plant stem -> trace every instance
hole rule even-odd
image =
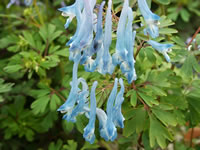
[[[136,58],[138,55],[144,43],[144,41],[142,41],[137,49],[136,54],[135,54],[134,58],[136,61]]]
[[[189,43],[188,43],[186,48],[188,48],[196,37],[197,35],[200,31],[200,26],[196,31]]]
[[[44,23],[43,17],[42,16],[37,5],[37,0],[33,0],[35,1],[33,3],[36,10],[38,16],[41,24],[43,25]]]
[[[190,138],[190,147],[192,147],[192,142],[193,138],[194,128],[192,128]]]
[[[59,92],[52,88],[50,88],[52,92],[51,94],[55,94],[54,93],[58,96],[64,101],[66,101],[65,97],[60,94]]]

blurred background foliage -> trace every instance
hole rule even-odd
[[[200,25],[200,0],[156,0],[148,1],[153,11],[157,14],[161,16],[160,33],[162,36],[155,40],[160,41],[168,41],[175,44],[173,50],[170,54],[173,63],[166,63],[161,55],[157,53],[148,44],[142,44],[149,38],[143,35],[142,28],[138,27],[142,21],[138,10],[136,0],[129,0],[135,15],[134,26],[137,32],[135,46],[135,53],[138,51],[136,62],[136,71],[139,79],[131,86],[125,81],[126,93],[126,98],[122,109],[126,120],[124,129],[118,131],[118,138],[113,142],[106,142],[96,133],[97,139],[93,145],[85,142],[82,136],[83,130],[88,121],[86,117],[80,116],[75,124],[67,122],[61,119],[62,117],[56,110],[66,99],[69,93],[70,88],[69,84],[72,77],[72,63],[68,59],[69,54],[68,49],[65,44],[74,33],[76,25],[75,19],[67,31],[64,28],[65,18],[56,10],[61,7],[62,0],[34,0],[32,5],[26,8],[23,4],[19,6],[15,5],[6,10],[6,6],[9,0],[2,0],[0,3],[0,140],[0,149],[7,150],[72,150],[105,149],[112,150],[117,149],[124,150],[141,149],[150,150],[159,149],[190,150],[200,149],[200,130],[198,126],[200,121],[200,49],[200,35],[196,34],[189,47],[185,41],[191,41],[191,38]],[[118,68],[112,76],[103,76],[97,73],[86,73],[81,65],[79,69],[78,75],[84,77],[88,82],[90,88],[93,80],[98,80],[99,84],[97,90],[97,101],[98,107],[106,107],[105,103],[113,85],[114,77],[124,77]],[[123,0],[113,0],[113,13],[119,17]],[[113,31],[113,41],[110,52],[114,52],[115,48],[116,36]],[[71,0],[64,0],[66,6],[75,2]],[[114,19],[114,32],[118,21]],[[98,4],[102,1],[98,0]]]

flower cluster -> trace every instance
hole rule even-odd
[[[85,127],[83,136],[87,142],[93,143],[95,139],[94,130],[95,132],[95,121],[97,116],[99,123],[100,136],[104,138],[107,142],[109,140],[113,141],[117,136],[117,127],[124,128],[123,124],[124,118],[121,112],[121,106],[124,100],[124,87],[122,79],[115,79],[114,87],[113,88],[108,99],[106,112],[100,108],[96,108],[96,102],[95,91],[97,87],[97,80],[93,83],[90,94],[86,81],[82,78],[77,79],[78,66],[79,64],[84,65],[85,70],[88,72],[94,72],[95,70],[102,74],[112,74],[116,66],[119,65],[122,72],[130,83],[137,79],[135,68],[135,61],[133,56],[136,33],[132,28],[133,16],[133,12],[129,4],[129,0],[124,0],[124,2],[117,29],[117,35],[116,50],[114,54],[110,55],[109,49],[112,42],[112,14],[111,10],[112,4],[112,0],[108,0],[108,6],[106,12],[105,23],[103,29],[103,15],[105,2],[104,0],[98,8],[99,9],[98,14],[93,13],[96,4],[96,0],[76,0],[73,5],[64,7],[59,9],[62,13],[63,16],[68,17],[65,24],[66,30],[75,17],[77,21],[77,26],[75,34],[70,39],[66,45],[70,47],[69,50],[70,54],[69,59],[74,62],[73,71],[73,78],[71,84],[71,90],[68,98],[64,104],[57,110],[65,114],[62,118],[68,121],[75,122],[77,114],[85,114],[89,119],[89,124]],[[159,30],[158,26],[160,17],[151,12],[145,0],[138,0],[138,5],[145,21],[144,35],[149,35],[153,39],[159,36]],[[173,45],[169,44],[162,44],[152,40],[146,41],[149,44],[159,52],[162,53],[169,63],[170,59],[167,53]],[[118,81],[121,87],[120,91],[117,93]],[[81,84],[82,89],[79,88],[79,84]]]
[[[124,94],[124,88],[123,81],[120,77],[119,81],[121,88],[119,92],[117,94],[118,80],[116,77],[115,81],[114,86],[108,99],[106,114],[101,108],[97,108],[96,105],[96,99],[95,92],[98,82],[96,81],[93,83],[90,94],[90,108],[89,105],[89,101],[88,99],[89,95],[89,91],[88,86],[86,82],[83,78],[77,78],[78,65],[80,60],[80,54],[77,62],[74,63],[73,68],[73,78],[71,84],[71,90],[68,98],[66,102],[57,110],[61,112],[66,114],[63,116],[63,120],[64,119],[71,122],[76,122],[76,116],[79,114],[84,114],[89,118],[89,122],[87,126],[84,128],[84,132],[83,136],[85,140],[91,142],[89,143],[93,143],[95,139],[95,135],[94,133],[95,129],[95,125],[96,115],[98,118],[99,122],[99,126],[100,136],[104,138],[107,142],[109,140],[114,141],[117,136],[117,131],[116,126],[123,128],[124,126],[123,124],[124,118],[121,112],[121,105],[124,100],[123,96]],[[82,89],[78,88],[80,83],[82,85]]]

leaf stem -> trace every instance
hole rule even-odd
[[[196,37],[199,32],[200,32],[200,25],[199,27],[196,31],[189,43],[188,43],[186,48],[188,48]]]
[[[136,53],[134,57],[135,61],[136,59],[136,58],[138,55],[145,41],[142,41],[137,49]]]
[[[60,94],[59,92],[52,88],[50,88],[52,92],[53,95],[54,93],[58,96],[64,101],[66,101],[65,97]]]

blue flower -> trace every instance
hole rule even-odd
[[[32,0],[24,0],[24,4],[27,6],[31,5],[32,4]]]
[[[136,75],[134,65],[135,61],[133,55],[134,54],[133,51],[134,44],[136,32],[134,31],[133,33],[132,29],[133,15],[132,9],[128,6],[128,0],[125,0],[124,4],[120,18],[117,31],[117,38],[116,51],[113,55],[112,57],[113,59],[113,64],[115,65],[120,64],[120,68],[128,80],[128,83],[130,83],[134,80],[136,80]],[[127,21],[128,18],[128,23]]]
[[[76,0],[76,1],[73,5],[65,7],[58,9],[58,10],[62,12],[62,16],[69,17],[66,22],[65,27],[66,30],[69,26],[69,25],[75,16],[77,17],[77,26],[79,26],[80,20],[80,13],[83,7],[83,1],[81,0]]]
[[[90,112],[89,121],[88,125],[84,128],[84,132],[83,136],[85,139],[85,140],[90,142],[91,144],[94,143],[95,137],[94,131],[95,129],[96,112],[96,103],[95,90],[97,86],[98,82],[96,80],[93,84],[91,91],[90,98]]]
[[[73,107],[72,111],[69,112],[64,115],[63,118],[64,119],[70,122],[76,122],[76,116],[81,113],[84,113],[85,112],[85,108],[89,107],[88,106],[86,102],[87,101],[87,97],[84,95],[87,95],[87,91],[83,91],[85,92],[81,92],[80,97],[81,97],[77,103],[79,103],[75,106],[77,107]]]
[[[11,1],[7,4],[7,8],[10,8],[11,6],[11,5],[15,4],[18,0],[9,0]]]
[[[94,6],[96,3],[96,1],[95,0],[91,1],[87,0],[84,0],[84,7],[83,12],[81,16],[81,22],[79,31],[74,39],[69,45],[70,45],[70,49],[68,50],[72,51],[79,50],[79,51],[86,48],[90,45],[91,45],[93,37],[93,16],[94,18],[93,12]]]
[[[100,136],[104,138],[107,142],[109,140],[114,141],[116,139],[117,135],[117,130],[113,122],[113,104],[116,97],[117,92],[117,88],[118,80],[116,77],[115,81],[114,86],[108,99],[106,113],[107,111],[107,116],[106,114],[103,110],[99,109],[96,110],[97,116],[99,120],[99,124]]]
[[[146,32],[153,38],[155,38],[159,36],[159,28],[158,28],[160,17],[157,15],[153,13],[152,12],[148,6],[147,2],[145,1],[147,0],[138,0],[138,5],[141,13],[144,18],[147,25],[147,29],[146,27],[145,32]]]
[[[150,45],[160,53],[163,54],[163,55],[168,63],[169,61],[170,63],[170,58],[167,53],[167,52],[171,51],[171,47],[175,46],[172,44],[162,44],[155,41],[150,40],[148,41],[147,41]]]
[[[125,0],[122,10],[119,21],[117,31],[117,36],[116,49],[116,53],[112,55],[113,60],[113,64],[116,66],[117,64],[121,64],[122,61],[126,60],[126,56],[127,52],[125,42],[128,39],[125,39],[126,22],[127,22],[128,11],[129,1],[127,0]]]
[[[87,98],[89,94],[88,87],[87,83],[86,82],[83,78],[79,78],[78,81],[78,86],[81,82],[82,86],[82,90],[78,89],[78,93],[77,91],[78,96],[76,97],[78,97],[76,101],[77,103],[77,105],[71,109],[73,110],[71,111],[70,111],[66,114],[63,116],[63,120],[64,119],[70,122],[76,122],[76,116],[81,113],[85,113],[85,109],[89,108],[88,107]]]
[[[94,72],[95,70],[99,64],[99,62],[102,56],[103,37],[103,33],[102,20],[102,16],[103,8],[105,4],[105,1],[103,1],[100,6],[99,9],[99,11],[97,21],[97,27],[96,31],[97,29],[96,35],[94,39],[90,48],[89,52],[84,51],[84,53],[82,57],[83,62],[85,63],[84,66],[86,71],[89,72]],[[95,60],[91,58],[96,52],[96,56],[97,55]],[[90,54],[87,54],[88,53]]]
[[[79,60],[74,63],[73,68],[73,76],[72,80],[70,93],[68,97],[68,98],[65,103],[61,106],[60,107],[57,111],[61,111],[61,113],[63,113],[67,112],[71,113],[75,104],[76,103],[78,98],[79,98],[78,91],[79,90],[78,87],[78,81],[77,76],[78,66],[80,58],[79,56]]]
[[[125,32],[125,44],[127,52],[126,56],[126,60],[121,63],[120,68],[125,75],[128,80],[129,85],[134,79],[135,81],[137,77],[136,75],[135,66],[134,68],[135,61],[133,55],[134,54],[133,50],[134,44],[136,33],[135,31],[132,31],[133,14],[132,10],[129,6],[128,11],[128,21],[127,26]]]
[[[115,125],[119,127],[124,128],[124,126],[123,121],[125,120],[121,112],[121,106],[124,100],[124,96],[123,98],[124,92],[124,86],[123,81],[120,77],[119,81],[121,88],[118,94],[117,95],[115,102],[114,107],[112,111],[113,115],[112,120]]]
[[[101,60],[99,62],[99,66],[98,71],[103,74],[110,73],[108,74],[112,74],[114,70],[114,65],[113,65],[111,56],[109,52],[109,48],[111,44],[112,40],[112,16],[111,12],[112,0],[109,0],[108,4],[107,13],[106,11],[105,31],[103,41],[103,48]]]

